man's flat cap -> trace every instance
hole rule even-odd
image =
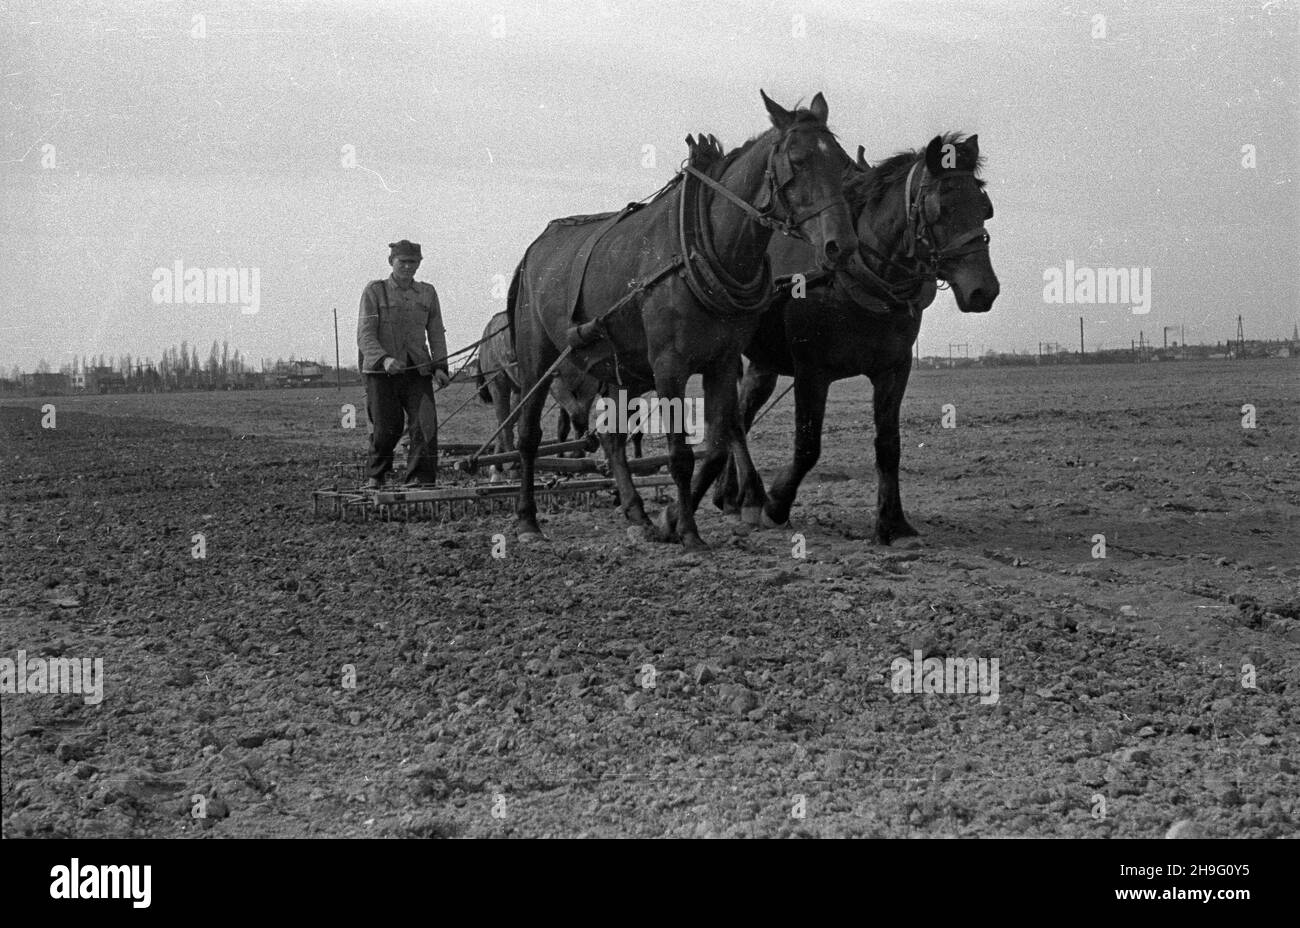
[[[418,243],[414,243],[407,240],[402,240],[394,243],[389,243],[390,251],[390,259],[399,256],[411,256],[422,259],[421,247]]]

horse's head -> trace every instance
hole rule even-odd
[[[990,310],[1001,288],[991,265],[985,221],[993,217],[993,207],[982,182],[976,176],[980,163],[977,134],[963,140],[937,135],[927,146],[921,178],[916,178],[910,192],[915,199],[908,207],[915,212],[915,231],[920,249],[929,248],[929,260],[939,279],[949,282],[960,311],[967,313],[982,313]]]
[[[852,163],[827,126],[828,106],[821,92],[814,97],[808,109],[786,110],[759,91],[777,133],[768,157],[766,199],[756,204],[798,236],[806,239],[815,248],[819,262],[827,266],[841,266],[855,254],[858,243],[843,189],[843,172]]]

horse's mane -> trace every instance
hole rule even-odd
[[[863,209],[878,204],[888,191],[905,182],[906,176],[915,162],[924,157],[926,148],[899,151],[864,172],[853,174],[846,182],[845,193],[854,216],[859,215]],[[956,145],[965,141],[967,136],[959,131],[950,131],[942,135],[943,142]],[[986,160],[981,153],[972,169],[977,172],[983,168]],[[976,183],[982,190],[986,181],[976,176]]]

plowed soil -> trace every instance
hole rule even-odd
[[[612,506],[546,512],[547,545],[518,545],[505,514],[438,522],[347,523],[312,517],[310,491],[334,484],[335,463],[362,461],[367,427],[359,388],[7,400],[0,411],[0,658],[102,658],[105,698],[93,706],[76,694],[4,693],[0,742],[3,836],[1022,836],[1163,836],[1169,828],[1215,836],[1295,836],[1300,815],[1300,591],[1300,419],[1295,362],[1266,361],[916,372],[903,409],[903,500],[922,543],[886,549],[870,541],[876,490],[867,381],[834,387],[822,459],[795,506],[791,531],[745,531],[705,504],[700,526],[713,551],[699,556],[630,536]],[[997,702],[969,693],[895,693],[891,664],[921,655],[999,660]],[[757,464],[769,482],[789,456],[793,404],[788,396],[753,432]],[[489,412],[474,402],[445,426],[443,440],[486,438]],[[469,394],[456,384],[439,397],[444,416]],[[358,429],[340,428],[339,406],[361,409]],[[1242,404],[1256,406],[1256,428],[1242,428]],[[55,428],[41,428],[43,403],[55,405]],[[943,404],[955,406],[955,429],[941,426]],[[505,533],[505,557],[492,557],[495,533]]]

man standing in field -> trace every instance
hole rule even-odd
[[[437,417],[432,382],[435,378],[441,388],[449,382],[445,333],[437,294],[433,285],[413,280],[422,259],[420,245],[406,240],[390,244],[390,277],[367,284],[361,298],[358,326],[359,368],[365,378],[368,416],[372,425],[367,488],[380,489],[393,463],[393,452],[404,431],[404,417],[410,433],[406,486],[437,483]]]

